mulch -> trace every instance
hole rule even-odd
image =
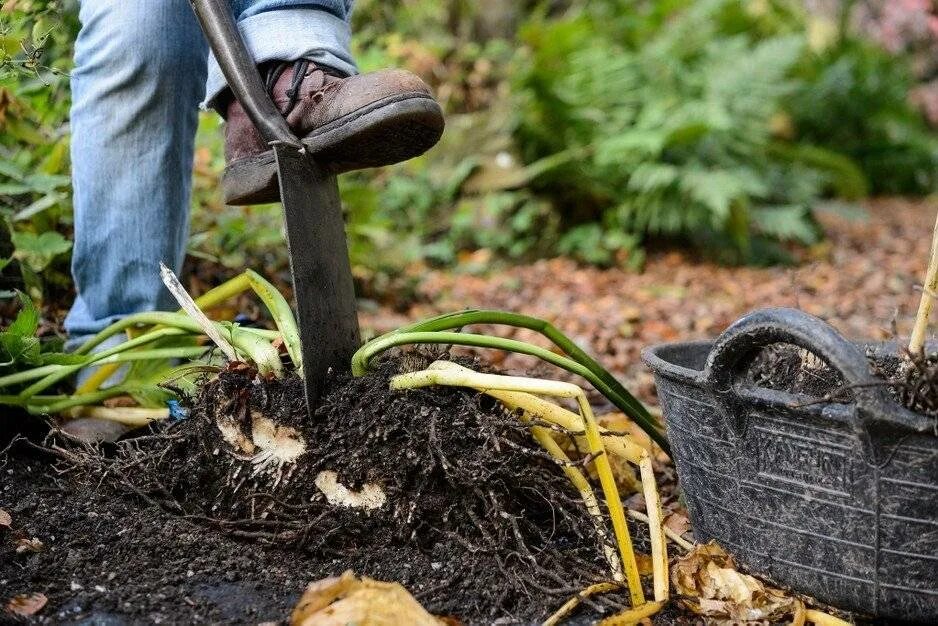
[[[468,257],[454,270],[421,272],[418,302],[399,312],[386,307],[361,315],[363,326],[375,333],[386,332],[409,320],[466,308],[490,308],[517,311],[548,320],[586,349],[645,402],[656,403],[652,375],[639,360],[642,349],[655,343],[711,338],[750,310],[773,306],[795,307],[825,319],[848,337],[882,340],[894,338],[893,320],[900,339],[907,339],[918,306],[938,200],[910,201],[884,198],[859,207],[832,207],[817,212],[828,240],[803,254],[805,259],[800,265],[767,267],[726,267],[702,260],[693,253],[674,250],[651,252],[641,273],[583,266],[563,257],[478,273],[484,252]],[[514,372],[530,371],[532,361],[525,357],[488,352],[485,358],[498,367]],[[533,340],[531,332],[501,329],[503,336]],[[537,373],[564,377],[548,367]]]

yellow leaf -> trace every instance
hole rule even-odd
[[[323,579],[310,584],[294,609],[290,619],[291,626],[346,626],[351,623],[360,626],[391,626],[399,624],[408,624],[414,626],[439,626],[445,623],[428,613],[410,594],[404,587],[397,583],[382,582],[363,577],[359,579],[349,570],[340,576]]]

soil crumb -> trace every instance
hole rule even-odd
[[[0,458],[0,507],[12,515],[11,529],[0,528],[0,598],[39,591],[50,599],[39,621],[94,624],[227,622],[248,623],[283,620],[307,582],[348,570],[377,579],[401,582],[431,613],[456,617],[467,624],[538,623],[588,584],[607,579],[609,570],[587,511],[559,468],[536,448],[516,417],[471,391],[435,388],[405,392],[389,392],[388,379],[399,370],[399,362],[386,362],[379,372],[362,378],[331,380],[331,390],[311,421],[306,416],[300,379],[258,382],[252,370],[231,368],[203,386],[189,406],[189,418],[98,451],[67,445],[53,437],[43,445],[20,438]],[[628,606],[627,594],[608,594],[588,604],[581,613],[586,621]],[[647,532],[639,524],[631,528],[637,551],[648,553]],[[42,542],[38,551],[19,550],[24,538]]]

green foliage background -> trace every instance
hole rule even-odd
[[[906,98],[914,83],[908,59],[893,55],[835,25],[825,31],[795,0],[689,0],[520,2],[403,0],[395,3],[360,0],[355,16],[356,52],[363,71],[394,65],[416,70],[432,84],[448,112],[446,135],[440,145],[425,156],[395,167],[346,175],[341,179],[353,264],[363,293],[377,297],[400,291],[427,264],[452,264],[468,252],[484,248],[492,258],[509,260],[559,254],[572,255],[587,263],[641,267],[644,245],[651,239],[696,246],[723,262],[773,262],[785,259],[792,246],[811,244],[821,237],[811,214],[820,199],[831,196],[856,199],[871,193],[923,194],[935,191],[938,172],[938,140]],[[6,227],[0,244],[5,286],[25,284],[34,297],[67,294],[71,220],[68,150],[68,77],[72,41],[78,28],[74,0],[7,0],[0,10],[0,207]],[[287,269],[278,206],[235,208],[222,206],[216,189],[222,163],[221,122],[207,113],[199,130],[190,256],[222,272],[253,265],[272,275]]]

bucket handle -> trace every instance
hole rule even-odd
[[[715,342],[708,357],[704,376],[718,401],[717,405],[730,428],[739,436],[744,435],[748,419],[747,402],[739,396],[742,372],[758,351],[767,346],[778,343],[792,344],[813,353],[842,375],[847,384],[853,386],[855,402],[848,412],[847,419],[872,458],[882,458],[882,443],[895,440],[909,434],[933,432],[936,426],[933,419],[912,412],[894,402],[881,382],[872,376],[867,358],[856,344],[849,341],[823,320],[799,310],[790,308],[768,308],[755,311],[732,324]]]

